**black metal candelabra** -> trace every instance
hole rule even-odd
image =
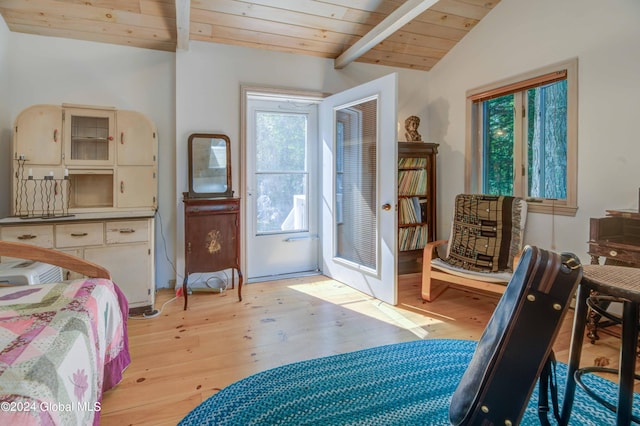
[[[40,178],[34,177],[31,168],[25,177],[25,165],[28,160],[24,156],[20,155],[17,160],[17,166],[15,174],[16,180],[14,215],[18,217],[26,219],[35,218],[56,218],[74,216],[69,211],[69,202],[71,191],[71,181],[65,169],[64,178],[55,178],[53,172]]]

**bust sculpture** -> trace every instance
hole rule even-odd
[[[416,116],[409,116],[405,121],[405,127],[406,131],[405,136],[407,142],[418,142],[422,141],[421,135],[417,130],[419,126],[420,122],[420,118]]]

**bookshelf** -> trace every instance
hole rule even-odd
[[[435,240],[436,234],[436,159],[438,144],[419,142],[398,142],[398,274],[420,273],[422,269],[419,261],[422,257],[422,250],[427,242]]]

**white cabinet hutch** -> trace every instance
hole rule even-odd
[[[153,306],[155,292],[154,255],[155,211],[157,207],[157,132],[154,123],[139,112],[117,110],[113,108],[63,104],[63,105],[35,105],[22,111],[15,121],[12,166],[12,216],[0,220],[0,239],[24,242],[71,253],[106,267],[129,301],[130,311],[143,311]],[[68,273],[67,278],[76,278]]]

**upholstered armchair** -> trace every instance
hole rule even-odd
[[[527,213],[527,202],[517,197],[476,194],[460,194],[455,199],[454,212],[449,239],[435,241],[427,244],[423,253],[422,298],[427,301],[432,301],[451,285],[459,286],[502,294],[509,281],[523,245],[523,239]],[[444,252],[442,259],[439,252]]]

